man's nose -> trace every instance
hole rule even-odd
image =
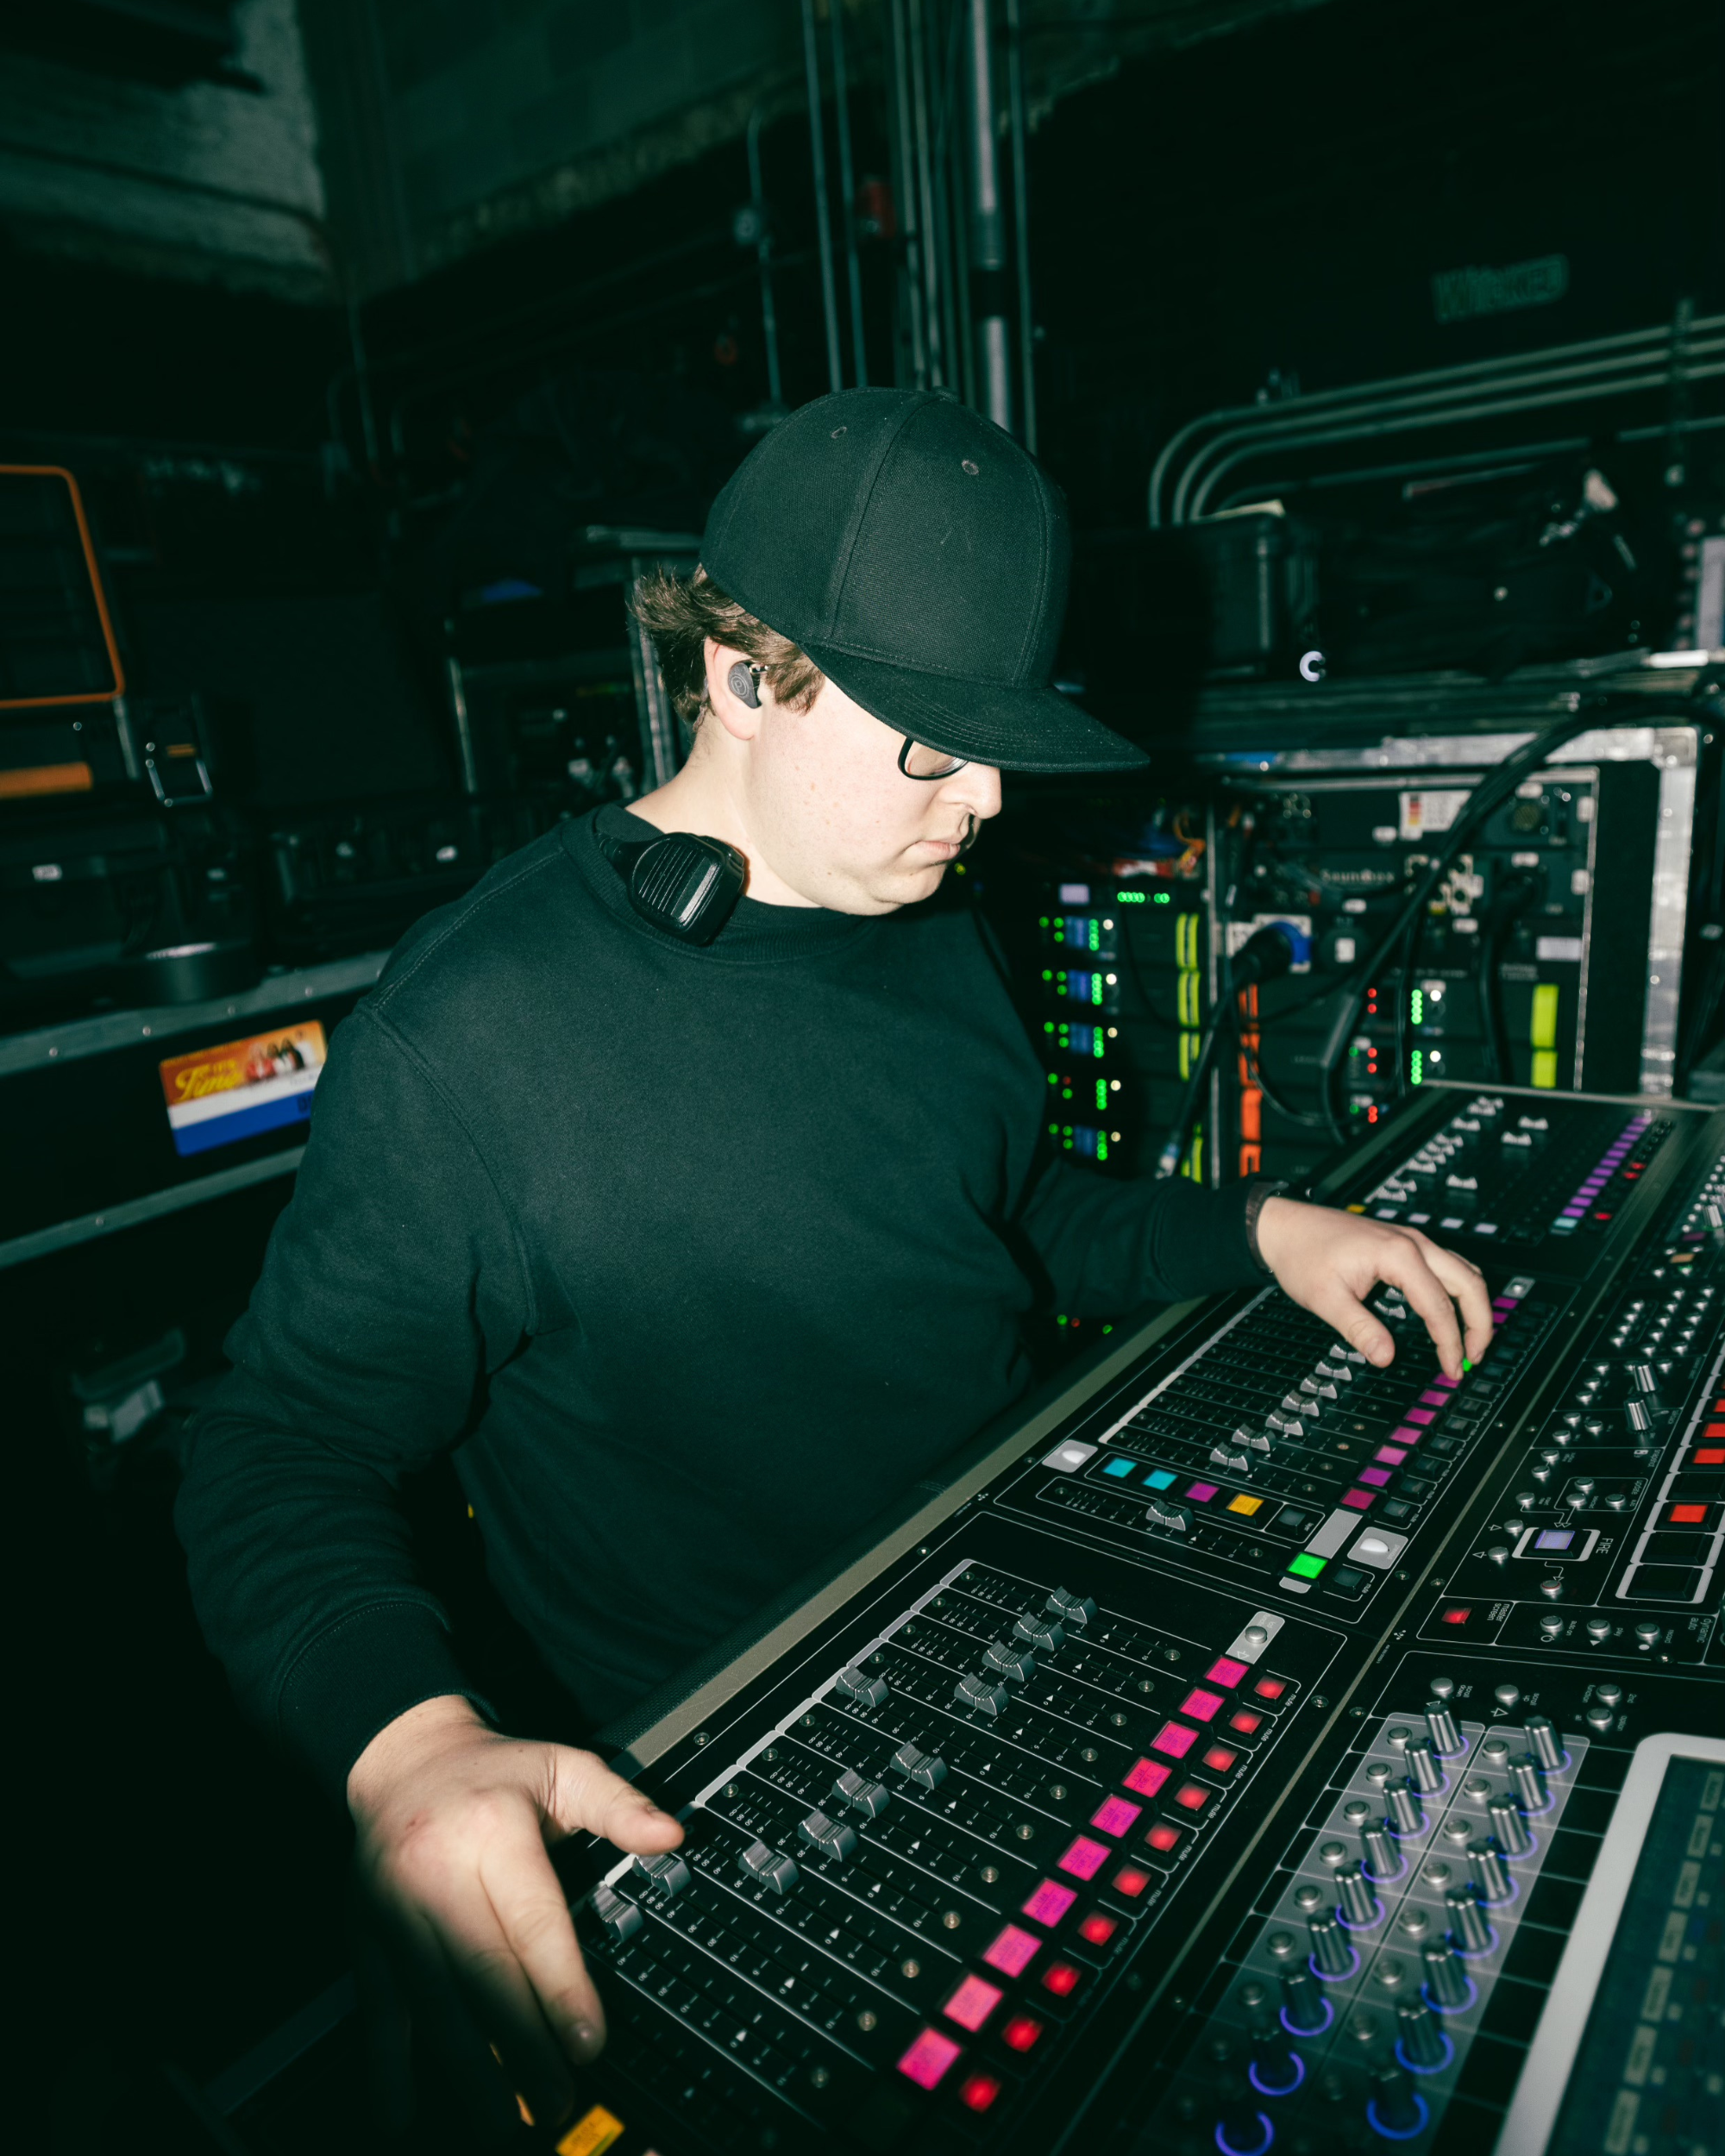
[[[980,821],[998,815],[1002,805],[1001,774],[998,768],[979,764],[968,764],[954,775],[944,790],[944,798],[958,803]]]

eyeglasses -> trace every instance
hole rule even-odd
[[[906,777],[920,781],[934,781],[950,776],[964,768],[970,759],[950,755],[904,736],[898,758],[898,768]]]

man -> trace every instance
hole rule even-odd
[[[1041,1289],[1080,1314],[1253,1282],[1267,1272],[1379,1364],[1392,1345],[1360,1299],[1379,1281],[1402,1288],[1453,1375],[1490,1335],[1480,1275],[1418,1235],[1249,1188],[1113,1183],[1043,1156],[1041,1075],[973,918],[925,902],[1000,801],[1000,769],[1103,771],[1144,759],[1046,685],[1064,605],[1067,537],[1057,493],[1010,438],[942,398],[870,390],[807,405],[756,447],[714,507],[698,582],[651,586],[642,603],[694,740],[684,769],[643,801],[565,825],[499,867],[463,902],[418,925],[334,1044],[296,1196],[279,1225],[220,1400],[196,1427],[179,1514],[201,1618],[245,1701],[349,1802],[361,1860],[444,2066],[501,2120],[518,2089],[541,2120],[560,2115],[604,2026],[544,1846],[582,1827],[642,1854],[673,1846],[681,1829],[589,1752],[492,1728],[414,1566],[397,1491],[412,1466],[451,1450],[504,1601],[594,1723],[641,1698],[902,1493],[1023,1388],[1019,1323]],[[680,832],[709,840],[700,875],[647,874],[653,842]],[[733,862],[747,890],[724,914]]]

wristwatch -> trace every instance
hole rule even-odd
[[[1251,1179],[1248,1185],[1244,1219],[1250,1255],[1254,1263],[1263,1271],[1270,1271],[1261,1253],[1258,1243],[1258,1220],[1264,1204],[1271,1198],[1285,1194],[1290,1187],[1287,1181],[1265,1179]]]

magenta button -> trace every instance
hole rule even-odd
[[[1342,1505],[1359,1511],[1368,1509],[1374,1501],[1374,1493],[1358,1489],[1352,1489],[1344,1494],[1340,1501]]]
[[[1411,1446],[1416,1444],[1423,1433],[1421,1430],[1404,1425],[1398,1426],[1389,1433],[1390,1442]]]
[[[1196,1482],[1188,1487],[1185,1495],[1195,1502],[1208,1502],[1217,1493],[1218,1486],[1202,1482]]]
[[[1423,1392],[1420,1396],[1421,1404],[1427,1407],[1441,1407],[1447,1404],[1445,1394],[1433,1387]]]
[[[1446,1376],[1440,1376],[1432,1380],[1433,1388],[1441,1393],[1455,1390],[1460,1381]]]
[[[1408,1422],[1427,1426],[1434,1420],[1433,1411],[1428,1407],[1416,1407],[1406,1411]]]
[[[898,2062],[899,2071],[924,2090],[934,2090],[960,2054],[962,2046],[934,2029],[925,2028]]]
[[[1406,1448],[1386,1445],[1378,1448],[1373,1457],[1377,1461],[1393,1466],[1402,1464],[1408,1456]]]
[[[1360,1482],[1381,1489],[1388,1485],[1390,1480],[1389,1470],[1383,1467],[1368,1466],[1358,1470]]]
[[[1110,1854],[1105,1846],[1088,1837],[1080,1835],[1058,1860],[1058,1868],[1080,1879],[1087,1881],[1094,1877]],[[1126,1809],[1136,1808],[1126,1805]]]

